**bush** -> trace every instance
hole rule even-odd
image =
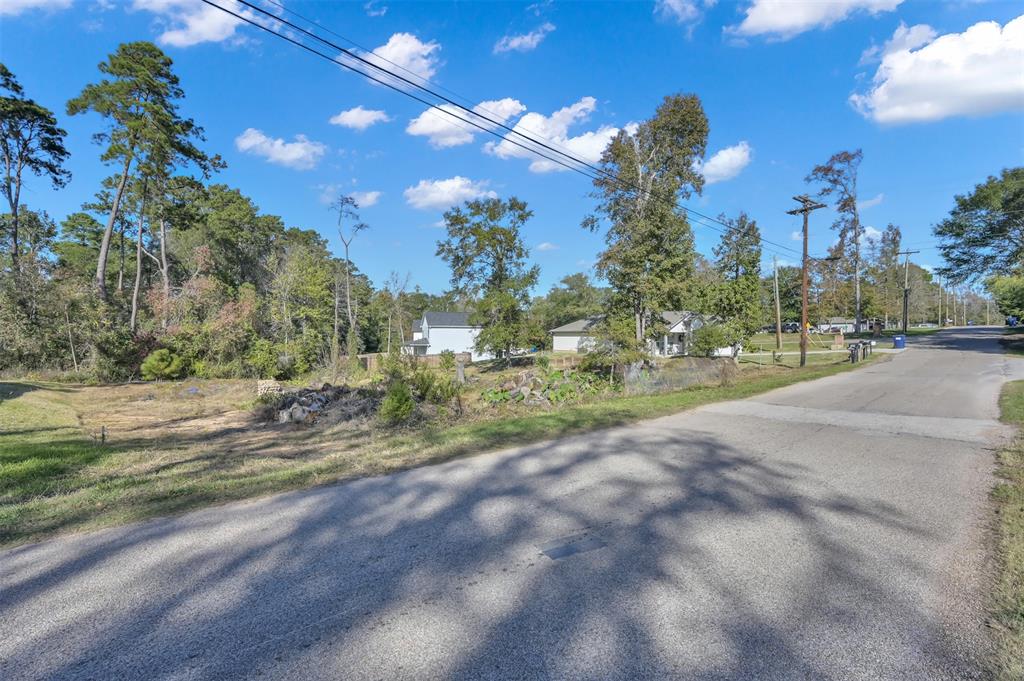
[[[150,353],[141,364],[141,375],[144,380],[164,380],[178,378],[183,372],[184,365],[182,359],[164,347]]]
[[[716,325],[705,325],[696,330],[694,333],[693,343],[691,347],[694,355],[708,357],[713,356],[718,349],[729,346],[731,343],[728,332],[722,326]]]
[[[550,359],[547,355],[539,354],[535,358],[535,363],[537,367],[546,372],[550,369]]]
[[[412,415],[415,408],[415,402],[407,384],[403,381],[397,380],[391,383],[378,411],[378,416],[386,425],[393,426],[406,422]]]
[[[440,355],[439,365],[441,369],[447,372],[451,372],[455,369],[456,363],[455,353],[451,350],[443,350]]]

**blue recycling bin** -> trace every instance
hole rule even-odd
[[[893,335],[893,349],[905,349],[905,341],[906,339],[904,335]]]

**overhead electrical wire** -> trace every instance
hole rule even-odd
[[[460,115],[384,79],[317,50],[252,18],[231,10],[210,0],[201,0],[206,4],[320,57],[445,114],[459,127],[465,129],[460,123],[467,123],[482,131],[565,168],[581,174],[593,180],[605,180],[615,183],[629,191],[640,192],[645,190],[626,183],[605,170],[556,147],[546,140],[538,140],[500,121],[494,120],[449,98],[394,72],[246,0],[234,1],[276,22],[307,36],[326,46],[339,51],[346,56],[379,72],[408,85],[466,113],[467,116]],[[675,201],[652,194],[654,199],[668,203],[674,208],[680,208],[701,220],[694,220],[700,225],[724,234],[737,230],[733,226]],[[356,43],[312,21],[272,0],[266,0],[287,12],[358,47]],[[762,242],[787,251],[777,255],[802,254],[796,249],[762,238]],[[554,158],[509,136],[514,135],[564,158]],[[429,81],[371,52],[373,56],[404,70],[420,80]],[[488,122],[492,127],[478,123],[472,118],[478,118]],[[504,129],[509,135],[497,133],[496,128]],[[825,260],[808,255],[811,260]],[[726,227],[722,230],[711,222]],[[600,175],[591,174],[585,169],[589,169]],[[762,245],[763,250],[775,251]]]

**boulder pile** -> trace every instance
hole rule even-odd
[[[379,405],[380,397],[376,392],[363,389],[336,386],[326,383],[320,389],[306,388],[285,394],[278,406],[276,419],[277,423],[309,424],[318,420],[323,414],[330,412],[330,420],[334,422],[346,421],[372,415]]]
[[[507,392],[511,400],[519,400],[529,405],[549,405],[550,401],[544,391],[550,387],[546,381],[531,370],[527,370],[519,373],[514,377],[501,385],[500,390]]]

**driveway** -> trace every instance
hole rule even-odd
[[[536,679],[969,679],[980,677],[979,661],[986,651],[981,598],[987,559],[983,540],[995,445],[1010,433],[996,421],[1000,383],[1024,376],[1024,361],[1001,355],[997,329],[962,329],[911,340],[909,351],[858,371],[638,424],[342,485],[280,495],[111,530],[63,538],[0,553],[0,677],[7,679]]]

